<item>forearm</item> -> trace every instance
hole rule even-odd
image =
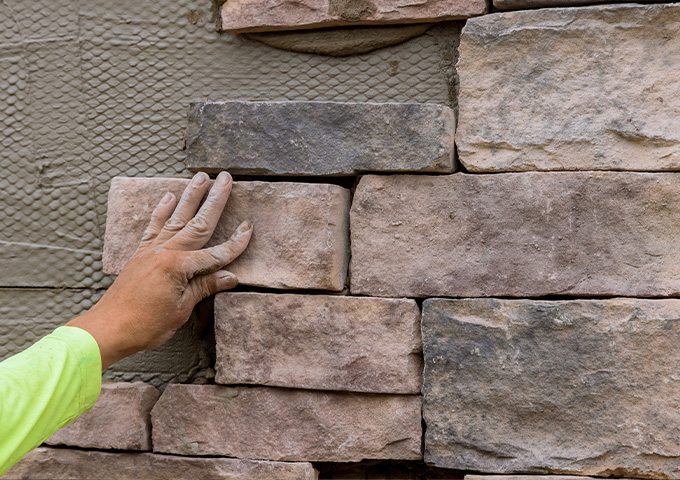
[[[0,363],[0,476],[26,453],[39,445],[57,430],[91,408],[98,397],[101,385],[101,361],[98,347],[93,337],[81,328],[61,327],[24,351]]]

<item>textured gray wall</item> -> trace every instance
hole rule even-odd
[[[455,90],[453,69],[459,26],[453,23],[436,26],[424,35],[402,44],[354,57],[338,58],[281,51],[248,39],[214,32],[210,0],[0,0],[0,159],[4,172],[0,185],[0,359],[18,351],[90,306],[113,280],[101,274],[101,255],[109,180],[114,176],[190,176],[184,165],[183,134],[190,100],[305,100],[434,102],[451,105]],[[111,378],[148,380],[157,384],[195,374],[205,366],[205,356],[192,354],[160,373],[157,367],[194,345],[197,325],[187,327],[186,338],[163,352],[130,359],[109,372]]]

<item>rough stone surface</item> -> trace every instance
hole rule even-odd
[[[143,479],[166,480],[189,479],[214,480],[261,480],[265,479],[288,480],[317,480],[317,474],[311,464],[244,460],[228,458],[202,458],[161,455],[146,453],[111,453],[65,449],[46,448],[42,447],[29,453],[4,476],[2,480],[72,480],[76,479],[101,480],[134,480]]]
[[[221,8],[222,30],[232,33],[292,30],[309,28],[357,25],[425,23],[469,18],[487,13],[489,9],[489,3],[485,0],[457,0],[453,1],[429,0],[419,3],[403,3],[393,0],[260,0],[256,2],[245,0],[231,0],[224,3]]]
[[[384,393],[420,393],[422,382],[422,344],[420,332],[420,311],[414,300],[348,297],[344,296],[264,294],[254,293],[222,293],[215,298],[215,332],[217,344],[216,382],[224,384],[251,384],[313,389]]]
[[[661,479],[680,478],[680,435],[677,427],[680,421],[680,351],[676,348],[680,338],[680,301],[625,299],[606,300],[546,301],[479,299],[452,300],[433,299],[424,301],[423,332],[425,363],[424,381],[425,461],[441,467],[496,473],[553,473]]]
[[[677,32],[680,28],[680,4],[657,5],[613,5],[578,8],[530,10],[489,15],[467,22],[461,37],[458,70],[460,77],[460,109],[457,144],[460,161],[471,171],[486,172],[540,170],[680,170],[680,97],[670,94],[680,88]]]
[[[260,387],[227,387],[208,385],[169,385],[152,411],[153,439],[154,451],[184,455],[217,455],[266,460],[351,462],[366,459],[397,459],[414,460],[421,459],[421,396],[342,393]]]
[[[267,32],[244,34],[249,38],[257,40],[273,47],[289,51],[339,56],[357,55],[400,43],[425,33],[433,24],[426,24],[400,25],[386,25],[371,27],[342,27],[297,31]]]
[[[132,383],[116,383],[102,384],[100,396],[92,409],[55,433],[45,443],[49,445],[65,445],[86,448],[126,450],[151,450],[151,432],[150,411],[160,396],[158,390],[152,386],[139,382]]]
[[[236,174],[289,175],[351,175],[361,171],[406,171],[453,172],[455,120],[453,110],[445,106],[430,104],[395,104],[316,102],[198,102],[190,105],[187,135],[187,163],[190,169],[212,172],[227,170]]]
[[[226,241],[243,220],[250,220],[254,226],[254,232],[249,245],[245,252],[226,268],[238,276],[240,284],[277,288],[320,289],[340,291],[344,286],[348,257],[348,226],[349,190],[335,185],[296,183],[235,182],[227,205],[208,246]],[[154,208],[167,190],[174,193],[179,198],[189,180],[160,178],[117,178],[113,179],[110,191],[104,251],[104,268],[107,273],[118,273],[137,248]]]
[[[674,296],[680,294],[680,256],[676,248],[680,222],[680,176],[668,173],[570,172],[527,173],[523,174],[424,176],[420,175],[364,176],[357,187],[351,211],[351,292],[357,294],[418,297],[443,296],[465,297],[571,295]]]

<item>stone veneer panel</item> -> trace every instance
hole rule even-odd
[[[151,431],[150,412],[159,397],[159,391],[154,387],[141,382],[132,383],[114,383],[102,384],[100,396],[92,409],[55,433],[45,443],[49,445],[65,445],[86,448],[126,450],[151,450]]]
[[[665,296],[680,294],[680,256],[677,249],[677,239],[680,234],[680,175],[665,173],[572,172],[544,173],[531,172],[523,174],[424,176],[420,175],[364,176],[357,187],[351,211],[351,291],[356,294],[419,297],[444,296],[463,297],[573,295]]]
[[[399,24],[418,23],[462,19],[487,13],[489,9],[489,2],[485,0],[428,0],[417,3],[405,3],[393,0],[304,0],[303,2],[291,0],[230,0],[221,6],[222,29],[231,33],[291,30],[349,25]]]
[[[242,220],[250,220],[254,226],[254,232],[247,250],[227,268],[237,276],[241,284],[284,289],[319,289],[341,291],[344,286],[349,252],[348,229],[349,190],[335,185],[298,183],[235,182],[227,205],[208,246],[217,244],[228,239]],[[189,180],[164,178],[134,178],[116,177],[110,188],[104,251],[104,268],[107,273],[118,273],[137,248],[154,208],[167,190],[174,193],[179,198]]]
[[[423,332],[425,363],[424,381],[425,461],[440,467],[496,473],[552,473],[664,479],[680,478],[680,438],[677,425],[680,421],[680,385],[677,367],[680,363],[680,301],[627,299],[558,301],[475,299],[456,300],[428,299],[423,307]]]
[[[292,463],[246,460],[227,458],[207,458],[185,457],[144,453],[109,453],[105,452],[47,448],[42,447],[29,452],[24,458],[3,476],[3,480],[24,480],[28,479],[45,480],[71,480],[76,479],[99,480],[136,480],[143,479],[166,480],[189,479],[214,480],[262,480],[266,479],[287,480],[317,480],[318,475],[310,463]]]
[[[152,411],[153,439],[154,451],[182,455],[212,455],[265,460],[351,462],[366,459],[421,459],[421,396],[385,395],[327,392],[261,387],[227,387],[211,385],[169,385]]]
[[[224,384],[251,384],[313,389],[384,393],[420,393],[422,382],[422,344],[420,330],[420,311],[414,300],[318,295],[292,295],[249,293],[223,293],[217,295],[215,301],[215,330],[217,345],[216,382]]]
[[[680,170],[680,96],[672,94],[680,89],[680,56],[674,38],[680,28],[680,4],[655,5],[612,5],[577,8],[528,10],[490,15],[468,21],[461,36],[458,72],[460,76],[459,119],[456,141],[460,160],[470,171],[487,172],[541,170]]]
[[[307,102],[198,102],[190,105],[187,135],[187,163],[190,169],[211,172],[227,170],[234,174],[273,175],[352,175],[362,171],[414,171],[450,173],[454,171],[454,143],[455,119],[453,110],[443,105],[430,104]]]

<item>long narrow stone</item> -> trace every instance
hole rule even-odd
[[[522,174],[423,176],[364,176],[356,191],[351,213],[351,292],[358,294],[400,297],[452,296],[457,297],[575,295],[672,296],[680,294],[680,257],[677,253],[677,240],[680,235],[680,175],[601,172],[529,173]]]
[[[454,300],[430,299],[423,303],[423,332],[425,363],[424,381],[425,461],[440,467],[496,473],[547,473],[665,479],[680,478],[680,435],[680,378],[677,367],[680,363],[680,300],[647,300],[635,299],[552,301],[479,299]]]
[[[55,433],[45,443],[49,445],[62,445],[101,449],[134,450],[151,450],[151,431],[150,412],[159,397],[159,392],[155,387],[141,382],[132,383],[114,383],[102,384],[100,396],[92,409]]]
[[[490,3],[486,0],[459,0],[445,1],[428,0],[417,3],[405,3],[394,0],[260,0],[256,1],[242,0],[231,0],[221,5],[222,30],[232,33],[291,30],[349,25],[400,24],[430,22],[463,19],[488,13]]]
[[[596,480],[595,477],[590,477],[567,475],[465,475],[465,480]],[[618,479],[621,480],[633,480],[631,479]]]
[[[226,170],[236,174],[273,175],[352,175],[362,171],[393,172],[437,172],[450,173],[454,171],[454,142],[455,120],[453,109],[437,104],[305,102],[236,102],[206,102],[192,103],[189,110],[189,123],[187,131],[187,163],[190,169],[211,172]]]
[[[306,462],[294,463],[246,460],[227,458],[207,458],[185,457],[144,453],[111,453],[58,448],[58,449],[40,447],[29,453],[3,476],[3,480],[37,479],[44,480],[70,480],[77,479],[100,480],[135,480],[144,479],[165,480],[188,479],[231,480],[261,480],[265,479],[288,480],[317,480],[318,476],[311,464]]]
[[[420,311],[414,300],[315,295],[291,295],[248,293],[222,293],[215,298],[215,330],[217,346],[216,382],[224,384],[254,384],[294,388],[385,393],[420,393],[422,382],[422,345],[420,331]]]
[[[421,459],[421,400],[420,396],[342,393],[260,387],[227,387],[208,385],[169,385],[152,411],[153,439],[154,451],[184,455],[213,455],[265,460],[350,462],[365,459]]]
[[[680,28],[680,5],[668,3],[655,5],[608,5],[579,8],[536,9],[494,14],[470,20],[462,30],[458,71],[460,77],[459,120],[456,139],[460,161],[471,171],[485,172],[541,170],[680,170],[680,96],[676,95],[680,57],[674,38]],[[551,0],[503,0],[504,5],[525,8],[557,3]]]
[[[208,246],[226,241],[242,220],[250,220],[254,226],[254,232],[247,250],[227,268],[237,276],[241,284],[284,289],[319,289],[339,291],[344,287],[349,252],[348,229],[349,190],[335,185],[298,183],[235,182],[228,203]],[[154,208],[166,192],[171,191],[179,198],[189,180],[166,178],[130,178],[118,177],[113,179],[109,195],[108,211],[104,250],[104,269],[106,273],[118,273],[137,248]]]

